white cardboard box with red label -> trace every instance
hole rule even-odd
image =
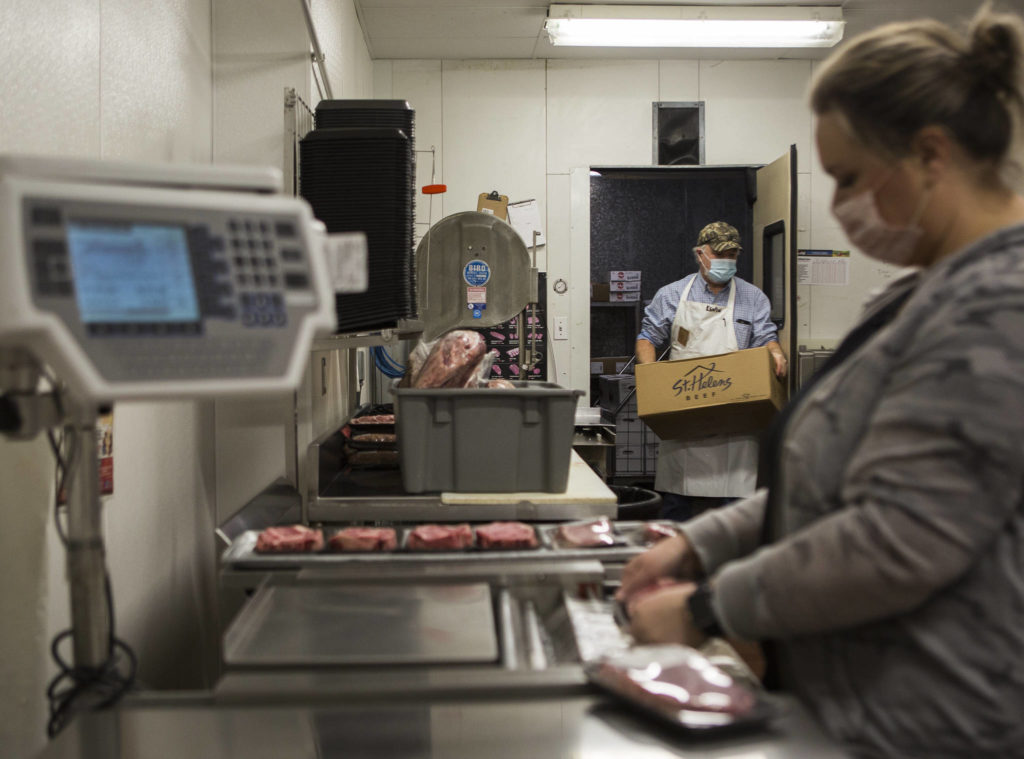
[[[635,369],[639,417],[662,439],[698,439],[716,435],[757,432],[768,426],[777,411],[784,405],[787,395],[786,385],[774,375],[774,363],[766,346],[742,351],[690,359],[639,364]]]

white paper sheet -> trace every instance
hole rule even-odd
[[[533,242],[533,231],[541,233],[537,236],[537,247],[544,245],[546,241],[544,236],[538,202],[533,199],[508,204],[508,218],[510,223],[523,240],[529,250]]]

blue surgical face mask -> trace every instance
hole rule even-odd
[[[703,262],[700,263],[705,270],[709,280],[716,284],[726,284],[735,276],[737,267],[736,259],[728,259],[710,258],[708,267],[703,267]]]

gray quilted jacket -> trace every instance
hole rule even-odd
[[[1024,225],[1005,229],[944,260],[918,276],[900,313],[814,388],[792,414],[783,443],[772,524],[775,542],[759,547],[767,499],[765,491],[686,523],[685,531],[712,577],[716,606],[725,629],[740,637],[777,640],[782,682],[816,713],[824,726],[854,754],[872,757],[1024,757],[1024,336]],[[869,312],[909,285],[904,279],[869,306]]]

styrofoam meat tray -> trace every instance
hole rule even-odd
[[[331,536],[341,528],[323,527],[325,547],[323,551],[311,553],[256,553],[255,548],[260,530],[250,530],[241,534],[221,555],[222,565],[235,568],[279,568],[305,566],[317,566],[353,562],[421,562],[435,560],[456,561],[561,559],[598,559],[608,561],[625,561],[641,553],[651,545],[643,540],[644,528],[648,521],[612,521],[616,543],[611,546],[592,548],[573,548],[561,546],[554,537],[559,524],[535,524],[539,547],[530,549],[490,549],[470,548],[458,550],[408,550],[404,548],[408,534],[416,525],[396,526],[399,549],[391,551],[349,552],[332,551],[327,546]],[[656,520],[659,525],[674,526],[672,521]],[[470,523],[473,528],[484,523]]]

